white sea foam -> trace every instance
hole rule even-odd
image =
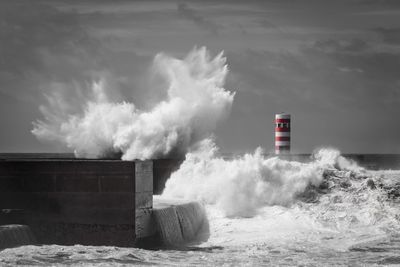
[[[197,152],[189,153],[178,171],[172,174],[166,185],[163,195],[167,197],[174,197],[199,200],[209,204],[217,205],[225,212],[226,216],[253,216],[259,207],[275,205],[287,206],[293,203],[296,196],[305,191],[309,185],[317,186],[322,182],[324,169],[331,168],[336,164],[346,167],[357,168],[347,160],[343,158],[337,150],[329,149],[321,149],[314,154],[315,160],[309,163],[303,163],[285,160],[275,157],[265,158],[260,147],[252,154],[247,154],[234,160],[228,160],[215,156],[216,148],[209,143]]]
[[[81,113],[65,114],[68,104],[56,94],[48,96],[48,105],[40,107],[45,119],[34,123],[33,134],[42,140],[48,140],[63,144],[72,149],[78,157],[103,157],[115,153],[122,153],[123,160],[158,158],[176,153],[184,155],[189,149],[200,141],[211,136],[218,121],[228,115],[235,95],[223,88],[228,71],[225,58],[222,53],[212,59],[205,47],[191,51],[184,59],[177,59],[162,53],[155,56],[153,69],[160,73],[167,83],[167,98],[156,105],[149,111],[138,110],[133,103],[115,103],[110,101],[107,93],[112,90],[104,88],[106,83],[101,81],[93,84],[92,89],[92,98],[86,101]]]
[[[260,148],[252,154],[247,154],[239,158],[228,160],[216,156],[217,149],[208,142],[200,152],[189,153],[179,170],[172,174],[162,196],[197,200],[206,204],[210,222],[211,236],[206,245],[241,246],[247,244],[255,244],[270,245],[274,247],[307,242],[316,243],[338,250],[345,250],[366,240],[379,240],[399,231],[399,215],[397,206],[389,198],[386,187],[395,184],[380,172],[371,172],[362,168],[352,161],[343,157],[338,150],[325,148],[316,151],[308,163],[285,160],[275,157],[264,157]],[[398,179],[398,172],[393,175]]]

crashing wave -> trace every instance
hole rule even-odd
[[[92,98],[85,100],[81,111],[74,114],[67,113],[73,108],[67,108],[70,104],[55,91],[53,95],[48,96],[48,105],[40,107],[45,119],[34,123],[33,134],[41,140],[52,141],[73,149],[77,157],[95,158],[108,157],[112,155],[122,155],[122,160],[159,158],[174,155],[183,155],[190,149],[206,138],[210,137],[215,129],[217,122],[224,118],[229,114],[235,94],[223,88],[228,70],[225,57],[221,53],[212,59],[205,47],[191,51],[184,59],[178,59],[161,53],[155,56],[153,69],[163,77],[167,84],[167,99],[156,104],[152,109],[146,111],[138,109],[134,104],[125,102],[117,103],[110,101],[104,82],[93,83],[92,89]]]

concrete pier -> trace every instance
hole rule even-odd
[[[137,209],[152,208],[152,161],[139,161],[131,162],[115,160],[86,160],[64,159],[2,159],[0,163],[0,208],[2,212],[0,224],[23,223],[30,226],[39,243],[71,245],[75,244],[133,246],[136,237],[135,216]],[[8,209],[9,215],[3,211]]]
[[[209,225],[205,210],[201,204],[197,202],[172,199],[166,199],[159,197],[155,197],[154,201],[153,214],[154,214],[153,218],[156,229],[156,233],[164,246],[171,247],[177,247],[207,240],[209,236]]]
[[[38,156],[22,154],[20,159],[16,154],[0,157],[0,225],[17,224],[28,225],[40,244],[50,244],[71,245],[75,244],[96,245],[136,246],[139,240],[155,236],[157,232],[156,223],[153,212],[153,192],[156,184],[158,191],[162,191],[166,180],[172,171],[178,168],[181,160],[132,161],[75,159],[71,157],[59,158],[52,154],[52,158],[47,158],[42,154]]]

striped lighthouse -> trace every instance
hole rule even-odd
[[[275,154],[277,154],[290,153],[290,137],[291,121],[290,114],[282,113],[280,113],[275,115]]]

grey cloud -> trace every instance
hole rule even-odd
[[[218,31],[220,27],[216,24],[206,19],[200,15],[193,9],[189,7],[186,3],[178,3],[177,7],[178,13],[182,17],[192,21],[198,26],[213,34],[218,34]]]
[[[92,78],[94,73],[101,63],[98,61],[100,52],[99,43],[88,36],[86,31],[81,27],[77,14],[73,12],[62,12],[56,8],[41,2],[19,1],[1,1],[0,8],[0,103],[1,110],[0,120],[4,126],[0,132],[0,151],[28,151],[35,149],[45,150],[50,148],[40,144],[30,133],[32,122],[40,116],[38,106],[44,102],[42,92],[51,93],[54,83],[71,83],[75,81],[84,83]]]
[[[278,28],[276,24],[273,23],[266,19],[261,19],[260,21],[259,19],[259,24],[263,27],[269,29],[276,29]]]
[[[1,3],[0,7],[2,14],[0,17],[0,40],[1,44],[0,57],[0,71],[3,75],[6,74],[19,78],[15,81],[22,79],[30,79],[38,81],[52,79],[62,79],[82,76],[82,68],[92,68],[96,63],[94,59],[98,50],[98,43],[91,39],[80,26],[78,16],[72,12],[64,13],[51,6],[47,5],[23,1],[16,4],[7,1]]]
[[[398,0],[355,0],[354,2],[365,5],[381,6],[386,7],[400,7],[400,4]]]
[[[249,113],[254,114],[260,112],[266,115],[272,112],[283,111],[292,112],[296,119],[296,129],[299,133],[296,145],[299,150],[305,150],[309,147],[314,147],[318,145],[334,145],[347,152],[357,151],[370,153],[375,151],[396,153],[398,148],[385,146],[383,143],[391,142],[396,143],[400,134],[400,125],[391,122],[396,121],[396,114],[400,114],[400,88],[397,69],[400,69],[400,54],[390,53],[382,53],[365,50],[356,53],[348,51],[361,51],[353,42],[347,42],[344,46],[333,40],[329,45],[334,44],[329,53],[321,52],[321,46],[312,46],[297,53],[278,53],[249,50],[243,53],[229,53],[228,57],[232,76],[229,81],[231,88],[240,88],[236,97],[238,103],[242,97],[248,102]],[[317,133],[312,140],[306,137],[310,130]],[[381,129],[387,125],[391,125],[391,131],[382,133]],[[380,142],[376,141],[380,135],[385,135],[385,141]],[[364,42],[358,42],[361,47],[365,47]],[[256,138],[260,140],[262,136]]]
[[[313,49],[316,49],[322,52],[329,53],[351,52],[362,52],[368,48],[368,45],[366,41],[360,39],[344,40],[327,39],[325,40],[317,40],[313,45]]]
[[[400,43],[400,28],[385,28],[380,27],[373,30],[380,35],[383,41],[389,44],[399,45]]]
[[[398,152],[391,144],[399,142],[400,130],[393,115],[400,113],[400,85],[399,81],[400,57],[395,48],[381,52],[385,47],[375,50],[374,45],[398,44],[398,25],[384,14],[354,17],[355,12],[391,11],[397,1],[371,1],[360,8],[359,1],[293,1],[255,1],[244,4],[238,1],[201,3],[201,10],[196,8],[199,4],[168,2],[124,2],[116,8],[106,0],[101,7],[96,1],[42,1],[0,1],[0,119],[3,127],[0,133],[0,150],[20,149],[20,151],[48,149],[39,145],[30,133],[31,121],[39,118],[38,105],[43,103],[39,88],[53,89],[51,85],[59,83],[67,91],[73,89],[75,83],[86,85],[93,78],[107,76],[114,89],[120,91],[125,100],[144,105],[150,99],[156,102],[159,95],[156,84],[148,85],[146,74],[154,54],[160,50],[180,56],[197,44],[204,44],[214,52],[226,50],[230,71],[226,87],[237,92],[231,116],[217,134],[226,144],[225,148],[251,149],[261,145],[267,148],[273,147],[273,132],[270,115],[278,111],[292,111],[295,123],[294,148],[306,152],[318,145],[335,145],[347,152]],[[243,26],[242,31],[247,33],[245,39],[239,30],[212,38],[228,28],[227,24]],[[281,34],[271,30],[259,31],[260,25],[273,30],[271,22],[285,31],[291,29],[290,34]],[[387,125],[394,126],[380,138],[376,138]],[[195,24],[197,30],[182,24],[182,19],[189,24]],[[222,15],[214,21],[207,14]],[[116,38],[106,43],[106,36]],[[71,102],[78,98],[71,93]],[[317,40],[308,46],[309,40]],[[79,12],[72,11],[75,5]],[[247,19],[238,22],[238,17]],[[258,27],[254,33],[251,27]],[[375,34],[382,38],[378,41]]]

